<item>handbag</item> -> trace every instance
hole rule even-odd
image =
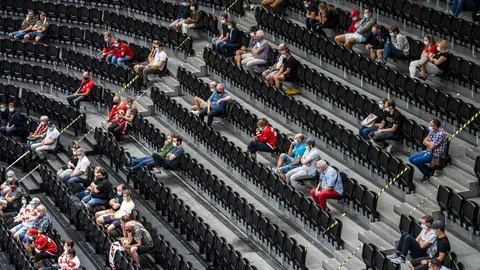
[[[434,156],[430,164],[430,168],[436,170],[440,170],[446,167],[448,162],[448,157],[446,158],[444,158],[440,156]]]

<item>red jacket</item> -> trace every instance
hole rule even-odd
[[[347,32],[348,33],[355,33],[357,29],[355,28],[355,24],[359,21],[363,19],[360,16],[359,19],[358,17],[356,21],[351,20],[353,21],[352,22]]]
[[[276,149],[277,145],[277,133],[275,129],[270,125],[269,125],[262,130],[262,131],[257,133],[255,137],[256,139],[256,141],[263,142],[265,143],[273,149]]]
[[[38,235],[36,240],[35,243],[36,248],[41,251],[44,251],[52,255],[55,255],[57,252],[57,246],[54,241],[47,236],[43,235]]]
[[[122,102],[118,105],[114,105],[111,110],[108,117],[109,120],[113,119],[114,117],[118,112],[118,111],[122,110],[126,112],[127,110],[126,104],[123,102]]]
[[[126,44],[125,43],[121,43],[118,48],[115,49],[113,55],[118,58],[122,58],[126,56],[129,56],[132,60],[134,57],[134,53],[132,49]]]

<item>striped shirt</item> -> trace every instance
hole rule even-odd
[[[444,157],[448,154],[446,153],[447,149],[447,145],[448,141],[447,135],[443,129],[439,128],[440,129],[434,130],[429,132],[428,136],[427,136],[433,144],[437,146],[434,150],[426,148],[425,153],[427,154],[432,154],[433,152],[433,156],[440,156]]]

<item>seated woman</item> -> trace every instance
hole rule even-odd
[[[227,21],[227,28],[229,29],[230,33],[229,37],[226,41],[222,42],[218,41],[216,43],[216,50],[219,54],[224,55],[225,53],[225,49],[235,49],[233,50],[240,48],[241,46],[240,42],[241,38],[240,30],[236,27],[236,23],[232,20]]]
[[[325,33],[322,29],[335,29],[335,28],[338,24],[338,15],[336,10],[334,6],[333,5],[329,5],[324,9],[323,14],[320,19],[322,20],[317,22],[312,26],[312,30],[317,33],[321,35],[325,35]]]
[[[418,79],[425,80],[427,76],[432,76],[444,74],[448,73],[449,67],[449,63],[451,59],[452,55],[448,47],[447,41],[443,40],[437,43],[437,53],[433,55],[429,56],[428,61],[421,66],[420,76],[414,77]]]
[[[117,142],[121,141],[123,137],[127,126],[127,122],[125,118],[125,111],[121,110],[119,110],[112,120],[110,126],[109,124],[108,131],[110,132],[114,135]]]
[[[437,52],[437,46],[434,39],[433,35],[429,34],[424,37],[424,47],[421,55],[419,60],[411,61],[409,69],[411,78],[415,78],[416,74],[416,71],[421,71],[421,66],[425,64],[429,61],[429,57],[435,55]]]
[[[111,63],[116,64],[121,67],[125,67],[125,62],[133,60],[135,56],[134,57],[134,52],[132,48],[127,44],[123,42],[118,38],[117,38],[114,43],[114,47],[115,49],[113,53],[113,57],[111,59]]]
[[[35,132],[29,134],[27,138],[27,146],[30,151],[33,144],[39,143],[41,142],[43,138],[45,138],[48,127],[48,117],[46,116],[41,116],[40,118],[40,122],[37,127],[35,131]]]
[[[190,7],[191,11],[190,16],[183,22],[182,27],[182,33],[187,34],[188,29],[191,28],[203,28],[204,26],[203,14],[202,11],[200,11],[197,3],[193,3]]]
[[[138,113],[138,111],[136,107],[132,98],[130,97],[129,96],[126,100],[126,106],[127,110],[125,115],[125,119],[127,123],[127,125],[126,129],[129,130],[133,128],[133,122]]]
[[[266,118],[260,118],[257,123],[257,132],[252,141],[247,145],[248,151],[253,159],[256,159],[257,155],[255,154],[258,152],[275,152],[277,145],[277,133],[275,129],[271,126]]]
[[[389,28],[389,33],[391,37],[391,42],[385,43],[383,50],[377,50],[377,56],[379,60],[382,64],[385,64],[389,57],[394,59],[399,58],[404,58],[408,56],[410,48],[408,40],[405,35],[402,34],[397,26],[393,26]]]

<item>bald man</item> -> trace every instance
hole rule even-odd
[[[262,72],[262,77],[266,80],[268,80],[275,75],[276,75],[282,66],[285,56],[281,54],[280,53],[277,63],[273,66],[272,66],[268,69]],[[283,43],[281,43],[278,48],[279,48],[280,51],[288,47]]]
[[[245,67],[248,71],[253,71],[253,67],[259,65],[263,65],[267,63],[268,58],[269,48],[270,48],[268,42],[265,38],[265,34],[262,30],[258,30],[256,33],[256,38],[257,42],[256,43],[250,52],[251,54],[252,55],[246,58],[241,61],[241,65]]]
[[[208,104],[207,101],[203,100],[201,97],[197,96],[195,96],[193,100],[193,104],[194,103],[191,108],[192,112],[198,115],[200,111],[206,108],[207,108]],[[209,85],[210,93],[212,94],[216,91],[217,83],[212,81]]]
[[[316,164],[317,171],[320,173],[319,179],[319,183],[317,187],[311,190],[311,195],[316,204],[317,204],[325,211],[329,211],[326,203],[327,199],[336,198],[340,197],[344,193],[342,180],[338,172],[332,167],[328,165],[326,161],[322,160],[318,160]]]
[[[80,102],[87,101],[91,99],[93,93],[93,89],[95,85],[88,72],[84,72],[83,75],[83,79],[80,86],[74,94],[70,95],[67,96],[67,100],[71,107],[80,108]]]

